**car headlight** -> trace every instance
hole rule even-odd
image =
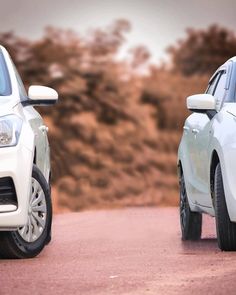
[[[9,116],[0,117],[0,148],[2,147],[6,147],[13,146],[17,145],[21,130],[22,126],[22,120],[18,117],[15,115],[7,115]]]

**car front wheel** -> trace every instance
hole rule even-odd
[[[220,163],[218,163],[218,164],[215,171],[215,180],[214,184],[215,198],[215,207],[216,227],[218,244],[219,248],[223,251],[235,251],[236,249],[236,223],[231,222],[229,217],[226,203],[223,183],[222,174]]]
[[[186,189],[185,184],[184,176],[182,173],[180,180],[180,212],[180,223],[181,227],[182,239],[183,241],[188,240],[198,240],[201,238],[202,222],[202,214],[197,212],[192,212],[189,205]]]
[[[50,189],[49,185],[40,170],[34,164],[32,174],[32,187],[29,205],[27,224],[21,227],[16,231],[0,232],[0,257],[5,258],[31,258],[37,256],[41,252],[45,245],[49,242],[51,233],[52,211],[52,206],[51,202]]]

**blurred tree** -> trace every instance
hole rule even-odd
[[[204,30],[188,29],[187,32],[187,38],[179,41],[177,45],[169,47],[168,51],[171,57],[174,71],[178,71],[186,76],[196,74],[211,74],[222,64],[228,59],[236,54],[236,38],[235,33],[225,28],[217,25],[213,25],[208,28]]]
[[[186,107],[185,99],[188,96],[195,93],[200,93],[204,91],[207,85],[208,79],[207,75],[197,75],[189,77],[184,76],[180,73],[176,73],[165,69],[161,69],[153,66],[150,71],[150,75],[146,78],[142,88],[142,92],[141,101],[146,104],[153,105],[156,111],[155,116],[156,121],[158,130],[175,130],[175,132],[181,132],[184,121],[189,113]]]
[[[89,35],[86,39],[88,46],[90,49],[91,56],[96,56],[96,58],[100,58],[101,59],[109,57],[111,58],[118,53],[118,51],[125,41],[126,40],[125,35],[126,33],[130,31],[131,27],[130,23],[126,20],[122,19],[118,19],[120,20],[117,20],[111,25],[105,29],[101,29],[101,28],[91,31]]]
[[[146,46],[141,45],[131,49],[130,52],[132,54],[131,67],[135,69],[140,67],[146,64],[150,57],[151,56],[149,51],[146,47]]]

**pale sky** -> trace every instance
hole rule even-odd
[[[165,57],[165,48],[174,43],[178,39],[184,36],[186,27],[204,28],[213,23],[218,23],[236,31],[236,0],[218,0],[212,1],[200,0],[196,1],[186,0],[178,0],[174,1],[170,0],[132,0],[87,0],[83,1],[69,0],[0,0],[1,7],[0,12],[0,32],[13,30],[17,34],[24,37],[35,39],[41,36],[43,32],[43,28],[48,25],[64,28],[70,28],[82,34],[86,34],[90,28],[109,25],[114,19],[124,18],[130,21],[132,25],[132,31],[127,37],[129,47],[141,44],[146,45],[152,53],[154,61],[159,60]]]

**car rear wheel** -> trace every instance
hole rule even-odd
[[[202,214],[197,212],[192,212],[189,205],[186,189],[185,184],[184,176],[182,173],[180,181],[180,221],[182,237],[182,240],[198,240],[201,238],[202,222]]]
[[[52,209],[50,191],[49,185],[40,170],[34,164],[32,174],[32,185],[31,194],[29,202],[29,207],[27,223],[16,231],[0,232],[0,257],[5,258],[31,258],[37,256],[42,250],[46,244],[50,241],[51,235]]]
[[[222,176],[221,167],[219,162],[218,164],[215,171],[215,180],[214,184],[215,200],[214,199],[215,207],[216,227],[218,244],[219,248],[223,251],[235,251],[236,249],[236,224],[232,222],[231,222],[229,217],[226,203]]]

